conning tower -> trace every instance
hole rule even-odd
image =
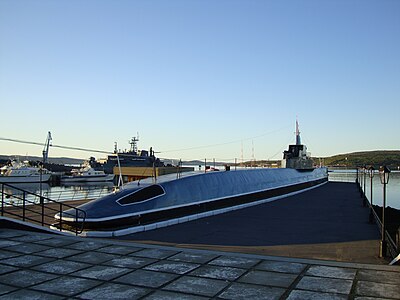
[[[312,159],[310,155],[307,151],[307,147],[301,144],[301,140],[300,135],[298,120],[296,120],[296,145],[289,145],[289,149],[283,152],[282,168],[290,168],[302,170],[312,169],[314,164]]]

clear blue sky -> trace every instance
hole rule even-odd
[[[245,157],[260,159],[281,159],[283,150],[294,141],[295,120],[298,115],[303,139],[312,155],[323,156],[358,151],[384,149],[399,149],[400,109],[400,1],[394,0],[331,0],[255,1],[133,0],[39,1],[0,0],[0,73],[1,137],[39,142],[44,142],[48,131],[52,132],[54,144],[112,151],[116,141],[120,148],[129,148],[128,140],[140,132],[139,148],[147,149],[152,145],[160,157],[190,159],[231,159]],[[40,155],[43,147],[0,141],[0,154]],[[106,156],[93,153],[77,152],[51,148],[50,156],[66,156],[84,158]]]

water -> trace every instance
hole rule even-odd
[[[389,182],[386,187],[386,206],[389,206],[393,208],[400,209],[400,171],[392,171],[389,178]],[[383,202],[383,185],[380,181],[380,177],[378,171],[375,171],[374,176],[372,179],[372,203],[377,205],[382,206]],[[356,170],[330,170],[329,175],[329,181],[355,182],[357,174]],[[368,199],[371,200],[371,179],[367,173],[365,179],[365,193]],[[364,180],[361,176],[362,183],[362,187],[364,187]]]
[[[82,200],[89,200],[98,198],[112,192],[114,188],[114,184],[110,182],[99,182],[99,183],[71,184],[68,185],[52,186],[46,183],[25,183],[13,184],[17,189],[4,186],[4,192],[8,195],[6,198],[6,203],[11,202],[18,205],[23,197],[23,193],[20,189],[39,195],[41,195],[52,200],[59,201]],[[25,196],[28,201],[36,203],[39,203],[40,199],[28,193]]]

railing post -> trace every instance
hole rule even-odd
[[[60,218],[60,222],[59,227],[60,225],[60,231],[62,231],[62,202],[60,202],[60,207],[59,212]]]
[[[24,190],[23,195],[23,221],[25,221],[25,213],[26,213],[25,209],[26,203],[25,204],[26,200],[25,202],[26,198],[26,193]]]
[[[2,199],[1,212],[1,216],[5,215],[4,214],[4,184],[2,184]]]
[[[76,237],[78,234],[78,226],[77,228],[78,222],[78,211],[75,207],[75,213],[76,211],[75,216],[75,223],[76,225],[75,224]]]
[[[42,196],[40,194],[41,213],[41,225],[44,226],[44,200]]]

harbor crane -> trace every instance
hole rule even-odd
[[[47,163],[48,162],[48,158],[49,148],[51,145],[52,138],[51,136],[51,132],[49,131],[47,136],[46,141],[44,145],[44,148],[42,153],[43,155],[43,163]]]

